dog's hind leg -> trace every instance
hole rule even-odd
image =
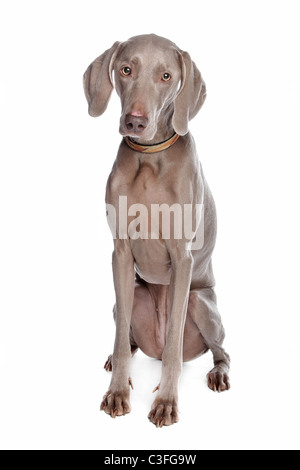
[[[212,288],[203,288],[190,291],[190,294],[188,310],[191,317],[194,322],[198,327],[206,345],[212,351],[214,362],[214,367],[207,375],[208,386],[211,390],[220,392],[231,389],[228,376],[230,365],[230,358],[222,346],[225,337],[225,333],[217,307],[216,300],[216,296]]]

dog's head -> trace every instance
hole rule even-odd
[[[88,68],[84,75],[84,88],[89,107],[89,114],[94,117],[100,116],[106,109],[114,86],[121,100],[122,108],[122,113],[120,121],[120,133],[125,136],[129,136],[149,141],[153,139],[157,131],[158,122],[163,120],[165,115],[172,113],[172,124],[175,131],[180,135],[185,135],[188,131],[188,121],[193,119],[200,109],[206,97],[206,87],[199,71],[187,52],[183,52],[172,42],[164,38],[152,34],[134,37],[123,43],[117,42],[94,61]]]

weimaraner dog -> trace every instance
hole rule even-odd
[[[157,427],[168,426],[178,421],[178,385],[183,361],[191,361],[211,349],[215,367],[207,374],[208,388],[221,392],[230,389],[228,374],[230,359],[222,346],[225,334],[217,307],[211,258],[216,238],[216,213],[213,199],[199,163],[193,138],[188,130],[188,122],[196,116],[206,97],[206,86],[198,69],[188,54],[166,39],[152,34],[134,37],[125,42],[117,42],[90,65],[84,75],[84,88],[89,107],[89,114],[96,118],[106,110],[114,85],[121,100],[122,110],[120,122],[120,132],[123,137],[107,186],[106,199],[107,207],[113,207],[119,216],[114,237],[113,272],[116,300],[114,311],[116,334],[113,355],[108,358],[104,368],[113,373],[110,386],[102,401],[101,409],[114,418],[130,413],[130,359],[139,348],[150,357],[162,360],[162,374],[156,397],[148,417]],[[192,236],[176,236],[176,223],[167,236],[163,236],[162,219],[159,219],[159,237],[149,229],[151,209],[164,206],[183,208],[190,207],[193,226]],[[133,207],[137,204],[145,208],[139,216],[139,224],[149,228],[145,237],[131,236],[129,227],[134,220],[133,213],[128,211],[125,230],[119,219],[123,215],[124,208]],[[203,241],[198,249],[191,249],[198,226],[203,223]],[[200,219],[196,208],[203,207]]]

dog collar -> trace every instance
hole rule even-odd
[[[150,154],[160,152],[169,148],[174,144],[176,143],[180,136],[176,133],[174,133],[174,135],[169,139],[160,143],[151,145],[145,145],[139,144],[129,137],[124,137],[124,139],[126,143],[129,147],[135,151],[143,153]]]

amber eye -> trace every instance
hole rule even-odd
[[[122,68],[121,71],[121,72],[123,76],[127,76],[131,75],[131,68],[127,66],[126,66]]]
[[[168,73],[164,73],[162,76],[162,80],[165,81],[169,81],[171,79],[171,75]]]

